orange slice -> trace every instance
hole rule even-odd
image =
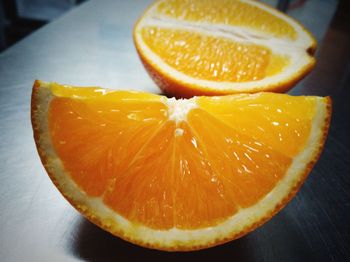
[[[75,208],[97,225],[117,236],[142,246],[165,250],[195,250],[217,245],[242,236],[264,223],[280,210],[296,193],[318,158],[325,141],[331,112],[330,97],[295,97],[282,94],[266,93],[235,95],[216,97],[198,97],[186,100],[169,99],[163,96],[137,92],[115,91],[99,88],[80,88],[36,81],[32,92],[32,121],[35,140],[40,157],[50,177],[60,191]]]
[[[195,95],[211,95],[249,92],[270,91],[283,92],[289,89],[312,69],[315,63],[314,53],[316,48],[316,42],[313,36],[295,20],[269,6],[256,1],[220,0],[161,0],[156,2],[147,9],[137,23],[134,29],[134,40],[136,48],[143,63],[148,72],[158,85],[165,93],[179,97],[191,97]]]

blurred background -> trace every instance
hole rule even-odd
[[[1,0],[0,13],[0,52],[4,50],[19,41],[23,38],[44,25],[50,22],[84,2],[87,0]],[[283,11],[300,21],[315,35],[316,39],[320,42],[324,36],[331,20],[336,10],[339,0],[262,0],[262,1]]]
[[[1,0],[0,13],[0,52],[4,50],[39,28],[52,21],[71,9],[85,1],[86,0]]]

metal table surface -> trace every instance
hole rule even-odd
[[[138,58],[132,42],[132,26],[149,1],[129,1],[98,0],[87,2],[36,32],[0,55],[0,245],[0,261],[117,261],[135,259],[164,259],[168,261],[206,259],[218,259],[238,261],[350,261],[350,133],[349,114],[350,62],[349,4],[342,0],[330,23],[326,25],[324,33],[320,38],[317,55],[318,64],[311,74],[295,87],[291,93],[296,94],[331,95],[334,101],[332,122],[329,135],[323,154],[297,196],[277,215],[262,227],[242,238],[221,246],[201,251],[185,253],[169,253],[141,248],[119,239],[100,229],[85,219],[63,198],[50,181],[41,163],[35,148],[30,121],[30,101],[31,89],[34,79],[38,79],[76,85],[95,85],[116,88],[130,88],[154,92],[159,92],[144,70]],[[314,12],[314,16],[322,16],[322,12]]]

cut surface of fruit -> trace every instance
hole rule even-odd
[[[32,92],[32,121],[35,140],[40,157],[50,177],[60,191],[74,207],[96,224],[115,235],[142,246],[165,250],[192,250],[210,247],[243,236],[269,219],[283,207],[296,193],[319,156],[328,130],[331,107],[329,98],[315,97],[294,97],[282,94],[266,93],[233,95],[218,97],[199,97],[179,100],[151,94],[126,91],[114,91],[95,87],[81,88],[36,81]]]
[[[315,61],[313,54],[316,48],[316,41],[306,29],[286,15],[264,4],[254,1],[222,0],[215,1],[207,0],[161,0],[156,2],[147,9],[134,27],[134,40],[136,48],[146,69],[161,89],[168,94],[180,97],[190,97],[196,95],[230,94],[234,93],[266,91],[286,91],[309,72],[313,68]]]

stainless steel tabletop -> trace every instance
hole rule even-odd
[[[33,81],[39,79],[75,85],[94,85],[120,89],[132,89],[158,93],[158,89],[147,75],[138,58],[132,40],[132,27],[137,18],[150,1],[138,0],[128,1],[96,0],[85,3],[26,38],[0,55],[0,261],[118,261],[136,258],[143,259],[165,259],[169,261],[204,259],[229,259],[233,261],[350,261],[350,125],[349,121],[350,107],[350,50],[349,3],[342,0],[332,14],[323,9],[312,12],[313,18],[303,13],[294,13],[296,17],[311,27],[319,41],[317,56],[319,62],[313,72],[293,89],[292,94],[332,95],[334,103],[334,112],[329,136],[322,156],[299,193],[289,205],[265,225],[241,239],[207,250],[185,253],[169,253],[141,248],[119,239],[100,229],[81,216],[58,192],[46,174],[35,148],[30,120],[30,98]]]

